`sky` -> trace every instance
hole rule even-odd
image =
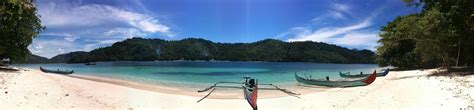
[[[216,42],[253,42],[265,39],[277,39],[289,42],[300,41],[312,41],[330,43],[352,49],[366,49],[375,51],[378,44],[380,28],[399,16],[420,12],[418,7],[409,7],[401,0],[37,0],[36,4],[42,23],[46,28],[33,42],[29,47],[30,51],[34,54],[50,58],[58,54],[76,51],[89,51],[101,47],[109,46],[117,42],[133,37],[156,38],[168,40],[178,40],[186,38],[202,38]]]

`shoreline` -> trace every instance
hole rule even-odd
[[[125,80],[96,76],[84,75],[72,74],[70,75],[62,75],[62,76],[80,79],[92,81],[96,82],[105,83],[121,86],[137,89],[150,91],[154,92],[170,94],[187,96],[198,97],[202,97],[206,94],[209,92],[198,93],[197,91],[205,88],[196,89],[198,88],[177,87],[173,87],[169,85],[149,84],[144,83]],[[239,90],[233,89],[219,88],[211,95],[207,98],[214,99],[240,99],[244,98],[243,93]],[[291,91],[298,91],[301,95],[323,92],[328,90],[332,88],[324,87],[311,87],[316,89],[309,91],[304,89],[304,86],[300,87],[300,85],[289,87],[282,87],[283,89],[287,89]],[[288,95],[282,92],[278,91],[259,91],[260,95],[259,94],[259,99],[267,99],[283,97],[288,96]],[[27,69],[31,71],[35,69]],[[213,84],[209,84],[210,87]],[[53,75],[56,76],[56,74]],[[45,73],[48,74],[50,73]]]
[[[95,63],[105,63],[124,62],[218,62],[225,63],[232,62],[251,63],[301,63],[320,64],[352,64],[359,65],[357,64],[364,65],[364,64],[371,65],[378,65],[375,63],[333,63],[317,62],[313,62],[307,61],[309,62],[299,61],[243,61],[245,60],[240,61],[222,60],[209,61],[203,60],[155,60],[139,61],[135,61],[131,60],[129,61],[123,60],[125,61],[95,61]],[[19,63],[20,65],[27,64],[84,64],[88,62],[78,63],[59,62],[43,62],[41,63]],[[17,65],[19,64],[15,64],[13,65]]]
[[[106,109],[160,109],[164,110],[171,109],[185,110],[192,109],[207,109],[214,110],[231,109],[235,110],[250,109],[249,105],[244,99],[240,90],[227,90],[236,92],[232,93],[225,91],[214,91],[216,93],[220,92],[228,97],[237,94],[232,98],[208,98],[199,103],[195,102],[208,93],[188,92],[197,96],[176,93],[175,91],[180,89],[160,88],[167,90],[172,93],[158,92],[137,87],[120,86],[129,84],[118,81],[111,83],[89,80],[82,78],[72,77],[54,74],[45,74],[36,70],[21,70],[18,72],[10,72],[0,71],[0,107],[22,109]],[[305,109],[365,109],[450,109],[460,109],[474,106],[474,94],[466,91],[474,91],[472,82],[474,82],[474,76],[466,76],[462,77],[458,76],[447,77],[439,76],[428,76],[432,72],[437,70],[435,69],[420,71],[421,70],[400,71],[395,71],[390,73],[385,77],[378,77],[375,82],[370,85],[366,86],[346,88],[327,88],[315,87],[285,88],[298,93],[299,88],[310,93],[304,93],[298,98],[289,96],[266,98],[259,98],[272,93],[259,92],[259,97],[258,103],[260,109],[282,110]]]

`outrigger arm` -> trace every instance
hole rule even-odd
[[[211,89],[212,89],[208,94],[196,102],[198,102],[198,103],[203,100],[209,96],[210,96],[211,93],[215,91],[216,88],[237,88],[241,89],[244,87],[240,86],[218,86],[218,84],[227,84],[225,83],[230,84],[245,84],[242,82],[231,82],[221,81],[223,82],[218,82],[211,86],[202,90],[198,90],[198,92],[205,92]]]
[[[223,82],[218,82],[209,87],[202,90],[198,90],[197,92],[205,92],[211,90],[208,94],[196,102],[198,102],[198,103],[206,98],[212,94],[212,92],[214,92],[216,88],[231,88],[244,89],[244,87],[242,86],[220,86],[217,84],[246,84],[243,82],[231,82],[221,81]],[[300,94],[292,92],[286,89],[279,88],[278,86],[271,84],[257,84],[260,85],[265,85],[275,87],[273,88],[258,88],[261,90],[278,90],[283,92],[289,95],[294,97],[299,98],[301,98],[296,95],[300,95]]]
[[[286,89],[279,88],[278,86],[271,84],[257,84],[260,85],[266,85],[274,87],[275,88],[260,88],[258,89],[265,90],[278,90],[283,92],[291,96],[295,97],[299,98],[301,98],[296,95],[300,95],[302,94],[292,92]]]
[[[196,102],[198,102],[198,103],[209,96],[215,89],[215,88],[210,91],[212,92],[210,92],[205,96]]]
[[[219,84],[226,84],[224,83],[231,84],[245,84],[242,82],[232,82],[220,81],[222,82],[218,82],[209,87],[202,90],[198,90],[198,92],[204,92],[216,87],[224,87],[224,88],[228,86],[216,86]]]

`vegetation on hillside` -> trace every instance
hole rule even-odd
[[[207,40],[195,38],[191,38],[175,41],[169,41],[157,39],[132,38],[124,41],[115,43],[111,46],[96,49],[89,52],[75,52],[59,55],[52,58],[52,62],[60,62],[77,63],[101,61],[143,61],[166,60],[179,60],[183,59],[188,60],[216,60],[239,61],[261,61],[284,62],[307,62],[330,63],[374,63],[374,52],[367,50],[359,50],[349,49],[333,45],[317,42],[308,41],[304,42],[286,42],[272,39],[268,39],[252,43],[216,43]]]
[[[435,67],[441,65],[449,70],[450,70],[451,66],[470,65],[474,64],[474,1],[470,0],[423,0],[420,2],[416,2],[413,0],[406,0],[404,1],[410,4],[416,4],[416,6],[424,5],[421,13],[412,14],[398,17],[393,21],[382,27],[381,39],[379,41],[382,45],[377,50],[377,55],[376,62],[382,66],[392,65],[397,67],[406,68]]]
[[[45,63],[51,63],[49,59],[47,58],[32,54],[30,54],[27,59],[19,60],[15,61],[15,63],[23,64],[27,64],[25,63],[30,64]]]

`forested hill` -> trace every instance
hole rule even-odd
[[[22,64],[26,63],[30,64],[43,63],[50,63],[50,60],[47,58],[32,54],[29,54],[28,57],[28,59],[19,60],[15,60],[12,62]]]
[[[305,42],[286,42],[272,39],[268,39],[251,43],[216,43],[208,40],[196,38],[190,38],[177,41],[168,41],[160,39],[131,38],[120,42],[115,43],[111,46],[96,49],[89,52],[74,52],[53,57],[51,62],[60,62],[77,63],[101,61],[143,61],[166,60],[215,60],[238,61],[261,61],[284,62],[306,62],[329,63],[374,63],[374,52],[367,50],[359,50],[349,49],[334,45],[324,43],[307,41]]]

